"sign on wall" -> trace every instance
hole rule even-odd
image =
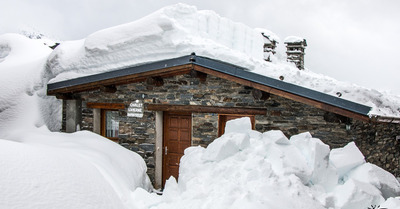
[[[142,118],[143,116],[144,110],[144,106],[142,101],[138,100],[135,101],[130,103],[130,104],[127,110],[127,116],[129,117],[133,117]]]

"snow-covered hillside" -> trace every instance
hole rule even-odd
[[[274,58],[272,63],[263,61],[263,47],[264,41],[260,31],[269,31],[264,29],[254,29],[240,23],[234,22],[226,18],[221,17],[213,11],[198,10],[194,7],[182,4],[177,4],[160,10],[137,21],[95,32],[82,40],[63,42],[50,57],[49,66],[56,77],[50,82],[52,82],[124,68],[130,66],[187,55],[194,52],[198,55],[212,58],[238,65],[256,73],[277,79],[283,75],[284,81],[302,86],[335,96],[340,92],[342,98],[372,107],[371,116],[375,115],[395,117],[400,117],[400,96],[387,94],[352,84],[338,81],[326,76],[314,73],[309,70],[299,71],[293,63],[288,63],[285,58],[280,59]],[[279,40],[276,36],[272,38]]]

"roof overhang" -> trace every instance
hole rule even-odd
[[[236,82],[266,92],[316,107],[321,109],[355,119],[366,121],[370,120],[368,114],[371,109],[371,107],[346,100],[316,91],[251,72],[244,68],[217,60],[199,56],[192,55],[149,63],[131,67],[78,78],[49,84],[47,90],[48,95],[59,95],[72,94],[85,91],[100,89],[104,87],[144,81],[150,77],[168,77],[176,75],[189,73],[193,70]]]

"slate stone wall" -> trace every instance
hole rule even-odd
[[[93,114],[91,109],[86,107],[86,102],[113,103],[123,103],[128,107],[130,102],[140,99],[145,103],[186,105],[202,105],[232,107],[263,108],[267,109],[267,115],[256,115],[256,130],[263,132],[270,130],[281,130],[289,137],[296,134],[308,131],[315,137],[320,139],[332,148],[342,147],[353,140],[357,144],[366,157],[367,161],[375,164],[391,172],[396,176],[400,176],[399,164],[400,154],[400,146],[396,136],[400,136],[400,124],[390,124],[384,123],[378,124],[361,122],[324,111],[310,106],[277,96],[272,95],[267,99],[254,99],[251,93],[253,89],[236,83],[208,75],[205,82],[200,82],[199,78],[194,78],[189,75],[181,75],[169,78],[164,78],[162,86],[147,85],[145,82],[135,83],[117,86],[117,93],[106,93],[98,91],[85,92],[80,94],[83,101],[82,118],[82,130],[93,130]],[[155,112],[145,110],[143,118],[132,118],[126,117],[126,110],[120,110],[120,139],[119,143],[123,146],[140,154],[145,160],[148,166],[148,173],[151,179],[154,180],[155,124]],[[217,137],[218,129],[218,113],[192,113],[192,145],[206,146]]]

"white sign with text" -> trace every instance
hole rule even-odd
[[[127,116],[129,117],[133,117],[142,118],[143,116],[144,111],[144,107],[143,102],[139,101],[141,100],[137,100],[135,101],[130,103],[130,104],[127,110]]]

